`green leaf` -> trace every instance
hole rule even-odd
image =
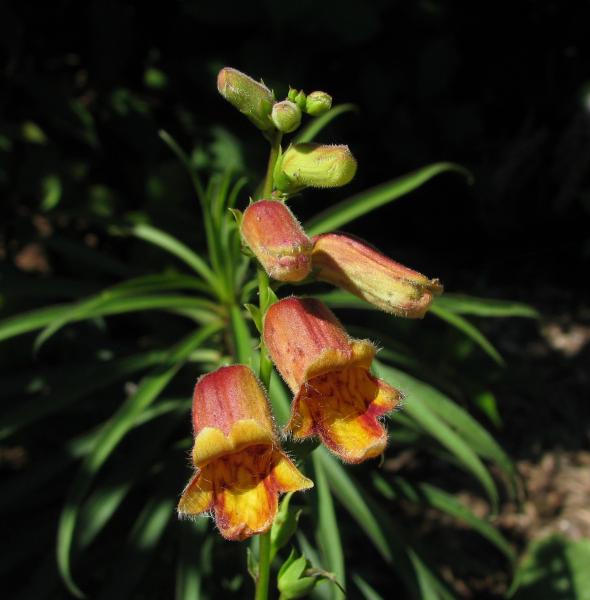
[[[339,116],[347,112],[357,111],[357,107],[353,104],[348,103],[346,104],[341,104],[334,107],[322,115],[309,121],[308,123],[295,138],[294,143],[304,143],[313,141],[317,136],[328,124]]]
[[[432,396],[433,388],[396,370],[374,361],[375,371],[386,381],[406,394],[403,411],[410,416],[426,431],[453,455],[465,469],[471,473],[481,484],[496,511],[498,504],[498,492],[490,473],[481,461],[475,451],[464,438],[451,428],[437,413],[433,411],[424,399],[428,395]]]
[[[577,541],[569,540],[557,535],[553,535],[531,543],[517,572],[513,588],[508,594],[509,598],[516,587],[516,594],[513,600],[552,600],[561,599],[590,600],[590,539],[582,539]]]
[[[101,302],[95,296],[90,300],[72,304],[62,304],[35,310],[10,317],[0,322],[0,341],[38,329],[48,325],[55,321],[62,323],[73,322],[103,316],[148,310],[167,310],[177,312],[187,309],[200,309],[202,315],[209,315],[209,321],[212,316],[209,310],[211,303],[201,298],[181,295],[157,295],[130,297],[125,295],[118,297],[106,291],[101,297]],[[76,307],[80,305],[84,308],[76,313]]]
[[[463,314],[485,317],[515,317],[538,318],[540,316],[537,310],[528,305],[517,302],[474,297],[465,295],[446,293],[434,299],[434,306],[440,307],[450,313]]]
[[[150,499],[138,517],[134,525],[121,558],[115,566],[113,574],[98,596],[99,600],[113,600],[130,598],[134,589],[140,581],[158,547],[160,541],[174,513],[174,507],[175,499],[168,497]]]
[[[322,448],[312,454],[315,475],[314,479],[318,500],[318,529],[317,533],[318,543],[322,551],[328,570],[335,574],[336,580],[345,586],[345,564],[339,529],[327,476],[324,466],[324,461],[321,454]],[[345,598],[343,594],[335,585],[332,589],[332,600]]]
[[[315,216],[307,223],[305,229],[309,235],[315,235],[325,232],[334,230],[372,211],[405,195],[418,188],[432,178],[441,173],[448,172],[457,172],[470,179],[470,174],[465,168],[452,163],[442,162],[433,164],[364,191],[334,205]]]
[[[29,401],[20,403],[7,412],[0,416],[0,440],[12,434],[19,429],[32,423],[64,409],[78,400],[119,380],[131,374],[162,362],[166,357],[166,351],[155,351],[126,357],[118,357],[105,363],[80,366],[68,377],[63,380],[60,385],[52,386],[52,392],[50,396],[38,395]]]
[[[338,499],[356,521],[375,546],[384,559],[389,563],[392,559],[390,549],[382,528],[369,507],[357,486],[345,469],[321,446],[313,453],[314,461],[321,464],[330,487]]]
[[[462,521],[476,531],[503,553],[510,562],[514,561],[516,557],[515,552],[507,541],[493,525],[475,515],[471,510],[452,495],[435,486],[425,483],[419,483],[415,485],[400,477],[395,477],[390,485],[379,473],[373,473],[373,481],[375,486],[389,500],[395,499],[401,496],[405,499],[420,505],[430,506],[453,517]]]
[[[233,303],[230,308],[230,319],[232,336],[234,348],[234,355],[236,362],[247,365],[251,364],[253,350],[252,341],[247,323],[242,310]]]
[[[153,244],[167,251],[181,260],[201,276],[211,287],[218,294],[222,293],[219,280],[204,260],[197,254],[187,246],[171,235],[148,224],[142,223],[133,226],[129,229],[131,234],[138,238]]]
[[[431,313],[452,325],[471,339],[478,345],[500,366],[504,366],[505,362],[499,353],[487,338],[472,324],[458,314],[449,312],[437,305],[432,305],[430,309]]]
[[[352,576],[353,581],[358,588],[365,600],[384,600],[383,597],[376,592],[359,574],[355,573]]]
[[[175,600],[200,600],[203,598],[202,589],[202,579],[203,575],[201,565],[201,561],[197,560],[198,553],[203,551],[203,539],[207,526],[207,522],[203,519],[196,521],[181,521],[177,524],[180,529],[180,547],[177,565],[175,595]]]
[[[92,450],[85,460],[71,487],[59,520],[57,540],[57,553],[58,567],[65,584],[72,593],[78,597],[83,597],[83,593],[76,585],[71,574],[70,557],[73,536],[81,503],[89,489],[97,473],[146,408],[151,405],[189,357],[191,352],[220,329],[219,325],[211,324],[189,335],[171,350],[165,363],[143,378],[135,393],[127,399],[104,426]]]

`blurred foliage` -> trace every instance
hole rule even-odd
[[[510,18],[496,6],[461,6],[448,2],[324,2],[320,12],[311,1],[292,3],[173,2],[163,6],[111,1],[80,3],[64,0],[50,6],[5,2],[0,7],[3,87],[0,116],[0,305],[2,319],[0,357],[3,366],[0,423],[3,474],[0,502],[8,552],[0,566],[11,598],[68,598],[58,575],[54,550],[58,520],[62,542],[69,530],[74,578],[95,597],[241,598],[251,590],[241,546],[221,541],[207,521],[177,522],[174,503],[188,475],[190,391],[197,375],[253,347],[229,333],[254,331],[240,308],[253,294],[238,266],[230,287],[213,290],[205,272],[227,273],[219,253],[202,265],[207,232],[186,167],[202,179],[202,206],[241,206],[256,191],[265,150],[248,125],[230,113],[216,95],[213,74],[226,62],[256,74],[269,73],[267,84],[286,92],[287,85],[323,86],[340,102],[355,102],[360,110],[327,124],[332,136],[350,143],[362,166],[351,193],[363,199],[366,188],[442,159],[467,165],[476,182],[469,188],[460,176],[442,176],[408,201],[360,218],[353,228],[399,259],[442,278],[448,290],[478,294],[511,285],[520,300],[549,284],[584,291],[584,277],[572,277],[564,263],[581,272],[588,266],[590,126],[584,46],[587,20],[551,1],[511,6]],[[407,409],[392,416],[390,458],[415,450],[431,468],[421,473],[386,462],[382,469],[344,468],[321,451],[305,464],[319,482],[317,491],[294,501],[302,510],[297,545],[314,564],[339,573],[345,548],[350,597],[424,597],[453,597],[439,567],[451,559],[453,568],[484,572],[497,563],[509,574],[515,551],[487,520],[479,519],[453,496],[456,482],[432,475],[445,464],[464,469],[494,503],[513,488],[511,463],[486,428],[497,433],[503,419],[494,393],[501,379],[500,354],[483,333],[488,317],[535,317],[527,305],[447,294],[420,326],[362,310],[353,298],[327,293],[328,300],[356,334],[382,343],[380,372],[407,392]],[[550,575],[564,582],[586,549],[552,541],[531,550],[516,597],[531,598]],[[446,531],[430,546],[406,518],[408,507],[445,513],[472,528],[459,549]],[[337,202],[335,192],[315,192],[300,210],[309,219]],[[168,130],[187,153],[185,166],[157,134]],[[275,376],[271,393],[277,414],[284,414],[285,391]],[[229,254],[242,264],[232,222],[225,219]],[[575,597],[570,583],[549,583],[564,598]],[[332,587],[322,583],[313,594],[328,598]]]

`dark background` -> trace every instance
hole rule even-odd
[[[288,86],[330,92],[336,103],[353,102],[359,110],[341,117],[322,132],[318,141],[349,144],[359,163],[358,175],[347,189],[307,192],[291,206],[302,220],[351,194],[437,161],[455,161],[473,172],[473,186],[458,174],[440,175],[415,193],[358,220],[347,229],[367,239],[401,262],[443,281],[446,291],[525,302],[540,310],[541,323],[502,320],[482,326],[507,359],[510,371],[493,379],[505,427],[495,433],[516,458],[539,457],[544,450],[584,448],[588,442],[588,349],[569,355],[558,352],[541,335],[546,324],[556,323],[565,333],[576,324],[590,324],[588,277],[590,254],[590,63],[588,47],[589,10],[586,2],[360,2],[295,0],[291,2],[171,2],[153,4],[102,0],[91,2],[60,1],[48,3],[4,2],[0,8],[0,225],[1,290],[4,315],[69,298],[60,281],[76,278],[79,293],[91,293],[128,275],[119,263],[132,264],[142,257],[135,244],[106,235],[108,225],[131,213],[147,213],[152,223],[195,246],[203,235],[197,205],[185,173],[156,134],[162,127],[173,135],[205,173],[230,166],[249,175],[252,193],[265,165],[266,144],[254,128],[216,93],[215,76],[221,66],[232,66],[263,80],[283,98]],[[0,359],[7,370],[30,354],[29,338],[21,346],[0,347]],[[73,243],[100,251],[105,261],[100,269],[88,270],[83,253],[67,251]],[[24,280],[44,283],[44,292],[10,294],[12,282]],[[442,338],[422,337],[424,356],[445,351]],[[110,342],[123,345],[142,333],[130,326]],[[70,355],[45,354],[45,367]]]

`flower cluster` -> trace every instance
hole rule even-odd
[[[434,297],[442,292],[441,284],[386,257],[364,241],[339,233],[327,233],[310,239],[286,203],[289,195],[308,187],[324,188],[345,185],[355,176],[356,162],[348,147],[305,143],[292,145],[280,152],[272,171],[272,192],[266,197],[250,204],[241,216],[240,231],[244,244],[251,250],[271,279],[283,282],[298,282],[316,279],[340,287],[386,312],[408,318],[423,318]],[[262,320],[262,338],[272,360],[293,394],[290,419],[284,432],[297,440],[315,436],[333,453],[347,463],[359,463],[382,454],[387,444],[387,433],[380,418],[394,409],[401,400],[400,392],[370,373],[376,347],[368,340],[352,339],[330,309],[317,299],[288,297],[271,304]],[[180,499],[179,512],[188,516],[212,511],[222,536],[238,541],[269,529],[276,514],[279,493],[308,489],[314,484],[301,474],[281,448],[264,389],[248,366],[234,364],[203,376],[196,384],[193,400],[194,447],[192,457],[196,472]],[[284,101],[276,102],[272,90],[234,69],[223,68],[218,77],[219,92],[268,136],[290,132],[300,125],[302,111],[316,117],[330,108],[332,99],[324,92],[306,93],[292,89]]]

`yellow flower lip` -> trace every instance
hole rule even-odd
[[[225,455],[240,451],[250,446],[263,445],[274,446],[276,442],[273,432],[263,427],[256,421],[252,419],[245,419],[234,423],[227,437],[220,429],[213,427],[204,427],[195,438],[192,454],[194,465],[201,468],[215,459]]]

